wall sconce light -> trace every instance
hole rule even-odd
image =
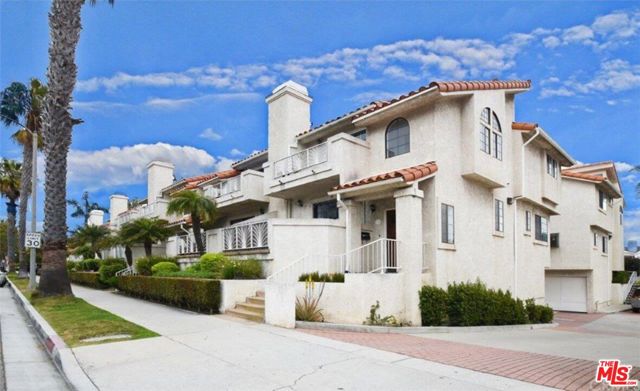
[[[304,205],[302,200],[297,200],[297,204],[300,208],[301,207]]]
[[[370,208],[371,213],[375,213],[376,209],[376,205],[374,204],[370,204],[369,208]]]

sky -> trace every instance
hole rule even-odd
[[[95,6],[86,5],[82,11],[83,29],[77,53],[78,81],[74,94],[73,115],[85,122],[75,128],[69,157],[68,196],[76,199],[87,189],[93,199],[107,207],[109,194],[120,193],[135,197],[146,196],[145,164],[154,159],[173,160],[178,178],[229,167],[232,162],[267,146],[267,109],[264,99],[276,85],[291,79],[307,86],[313,98],[312,121],[316,125],[376,99],[387,99],[436,80],[531,79],[532,91],[517,96],[516,120],[537,122],[579,162],[616,161],[626,199],[625,238],[640,240],[640,202],[633,189],[640,180],[640,173],[629,170],[640,162],[640,4],[632,2],[365,2],[286,2],[116,1],[114,6],[99,0]],[[0,87],[35,77],[46,80],[49,2],[0,0]],[[15,129],[0,127],[0,149],[2,157],[21,158],[21,149],[8,138]],[[70,228],[82,223],[77,219],[70,219]]]

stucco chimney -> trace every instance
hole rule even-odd
[[[173,183],[174,173],[174,165],[171,163],[159,161],[152,161],[147,165],[148,175],[147,179],[148,183],[147,194],[148,204],[154,203],[160,195],[161,190],[169,186]]]
[[[308,93],[307,88],[290,80],[280,85],[273,90],[271,95],[266,98],[266,102],[268,105],[268,132],[269,160],[274,161],[289,155],[289,147],[296,144],[295,140],[295,136],[300,133],[309,130],[310,126],[310,108],[312,100]]]
[[[113,222],[118,215],[128,210],[128,196],[114,194],[110,196],[110,205],[109,210],[110,220]]]
[[[87,223],[87,225],[94,226],[99,226],[103,225],[104,221],[104,212],[101,210],[91,210],[89,213],[89,217]]]

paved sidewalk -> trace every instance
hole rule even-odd
[[[48,355],[32,330],[26,318],[14,300],[8,287],[0,288],[0,342],[2,349],[2,357],[4,365],[7,391],[45,391],[68,390],[67,385],[51,361]],[[3,386],[0,382],[0,390]]]
[[[162,334],[161,337],[81,347],[73,349],[79,362],[101,390],[211,390],[216,389],[255,390],[449,390],[453,389],[494,390],[532,390],[545,388],[531,384],[432,362],[408,356],[337,341],[300,332],[218,316],[196,314],[103,291],[74,286],[74,293],[91,303]]]

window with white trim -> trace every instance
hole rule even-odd
[[[608,238],[606,235],[602,235],[601,238],[601,250],[603,254],[607,254],[608,252]]]
[[[598,234],[595,232],[593,232],[593,245],[594,247],[598,247]]]
[[[553,157],[548,154],[546,156],[547,163],[547,167],[546,172],[553,177],[556,178],[559,176],[559,166],[557,161]]]
[[[526,212],[525,210],[525,229],[527,232],[531,232],[532,215],[531,211],[527,210]]]
[[[535,239],[539,241],[548,242],[548,222],[547,218],[536,214],[535,217]]]
[[[487,107],[482,110],[480,118],[480,149],[484,152],[501,161],[503,157],[503,140],[500,122],[496,113]]]
[[[454,212],[454,206],[442,203],[441,206],[441,242],[448,244],[455,244],[455,235]]]
[[[358,138],[364,141],[368,140],[367,139],[367,133],[366,129],[362,129],[350,134],[352,135],[351,136]]]
[[[599,208],[603,210],[604,211],[606,211],[607,205],[607,197],[603,191],[602,190],[598,190],[598,198]]]
[[[391,122],[387,128],[385,138],[385,146],[386,150],[385,154],[386,158],[389,158],[410,152],[410,129],[409,124],[405,118],[397,118]]]
[[[494,230],[498,232],[504,232],[504,202],[496,199],[495,202],[495,221]]]

